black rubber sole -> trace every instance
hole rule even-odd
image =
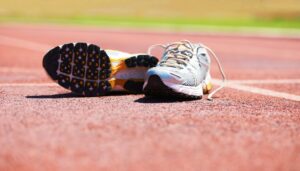
[[[169,98],[186,99],[192,100],[195,99],[200,99],[203,97],[201,96],[195,96],[189,95],[182,93],[177,92],[172,89],[164,84],[160,77],[157,75],[153,75],[149,77],[148,82],[145,88],[144,89],[144,94],[147,96],[160,98],[164,98],[169,99]]]
[[[57,81],[59,85],[77,94],[88,96],[99,96],[104,95],[111,91],[113,87],[111,85],[109,81],[112,72],[111,63],[110,59],[104,50],[101,49],[96,45],[84,43],[69,43],[65,44],[61,47],[58,46],[49,51],[43,58],[43,66],[48,74],[53,80]],[[140,66],[149,68],[155,66],[158,61],[155,57],[146,55],[141,55],[135,56],[129,58],[124,61],[127,67],[131,68]],[[136,93],[142,92],[142,87],[143,83],[135,81],[129,80],[124,85],[125,89],[131,92]]]

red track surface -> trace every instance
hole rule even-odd
[[[156,170],[229,170],[233,171],[248,170],[289,170],[293,171],[300,170],[300,101],[290,100],[289,95],[299,99],[300,91],[300,39],[292,38],[270,38],[264,37],[219,35],[155,32],[122,31],[105,29],[44,26],[25,26],[1,25],[0,30],[0,170],[110,170]],[[188,39],[196,42],[201,41],[213,49],[220,57],[226,73],[231,80],[260,80],[275,79],[274,83],[240,84],[249,86],[247,90],[241,91],[237,89],[226,88],[216,95],[215,101],[211,102],[204,99],[195,101],[165,101],[145,98],[141,95],[115,95],[97,98],[76,98],[60,87],[46,84],[51,82],[41,67],[42,56],[48,48],[65,42],[84,41],[98,44],[102,47],[133,52],[145,52],[150,44],[176,41],[183,39]],[[261,88],[275,92],[287,93],[279,97],[250,93],[252,89]],[[217,70],[213,68],[213,76],[219,78]],[[275,81],[289,79],[289,83],[281,83]]]

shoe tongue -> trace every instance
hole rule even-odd
[[[191,59],[193,55],[193,48],[190,46],[184,43],[180,42],[176,42],[174,43],[173,43],[167,47],[166,52],[163,57],[162,60],[167,59],[168,62],[167,63],[172,65],[168,65],[170,66],[177,66],[175,65],[179,64],[178,60],[176,59],[176,53],[180,53],[181,55],[185,55],[190,57]],[[175,57],[175,58],[170,58],[170,56]]]
[[[167,48],[166,51],[172,51],[176,53],[180,53],[190,57],[190,59],[193,55],[193,51],[192,47],[191,47],[188,45],[181,42],[176,42],[174,43]]]
[[[167,48],[167,50],[180,51],[178,52],[188,50],[190,51],[191,49],[192,51],[191,47],[190,47],[185,44],[181,42],[176,42],[174,43]]]

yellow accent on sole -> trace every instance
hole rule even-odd
[[[203,93],[205,94],[209,94],[210,90],[212,90],[212,87],[213,89],[212,83],[208,82],[210,83],[204,85],[203,88]]]
[[[118,85],[119,86],[124,87],[124,86],[127,81],[131,80],[130,81],[140,82],[144,82],[144,79],[129,79],[129,80],[125,79],[117,79],[113,78],[109,80],[109,84],[110,83],[112,87],[114,87]]]
[[[125,61],[120,62],[117,66],[113,66],[111,67],[112,71],[111,76],[112,77],[116,75],[118,71],[126,69],[127,67],[125,63]]]
[[[123,61],[128,58],[125,57],[119,58],[112,58],[111,56],[110,61],[111,62],[118,62]]]

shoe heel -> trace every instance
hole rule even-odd
[[[110,81],[113,86],[116,86],[121,87],[126,90],[132,93],[142,93],[143,86],[144,82],[143,74],[137,78],[134,75],[131,79],[126,73],[127,69],[131,71],[140,72],[146,72],[146,70],[142,70],[142,68],[148,69],[149,68],[156,66],[158,62],[158,60],[156,57],[148,55],[138,55],[136,56],[128,57],[128,58],[120,60],[120,61],[117,65],[112,67],[112,75],[111,77],[115,78],[114,80]],[[119,74],[121,73],[121,75],[124,74],[124,70],[125,72],[125,77],[121,78]]]
[[[119,71],[124,70],[128,68],[142,67],[149,68],[156,66],[158,62],[158,59],[156,57],[147,55],[136,55],[138,56],[134,56],[121,60],[118,64],[118,65],[112,67],[112,76],[116,75]]]
[[[129,68],[138,67],[145,67],[150,68],[156,66],[158,62],[158,59],[156,57],[148,55],[136,55],[138,56],[134,56],[129,58],[124,61],[126,66]]]

